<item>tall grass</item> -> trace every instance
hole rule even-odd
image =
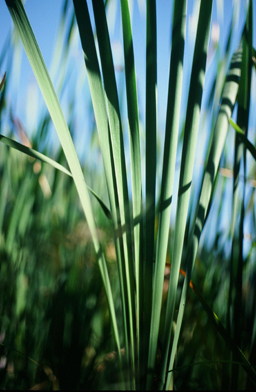
[[[254,188],[250,188],[249,178],[255,174],[255,163],[249,160],[249,152],[255,160],[256,150],[248,138],[249,119],[251,114],[252,78],[255,51],[252,45],[253,27],[253,2],[248,2],[247,15],[238,48],[230,54],[230,45],[234,27],[230,27],[225,63],[221,57],[208,103],[211,119],[210,135],[207,142],[204,166],[201,178],[197,177],[195,159],[200,125],[204,128],[202,104],[204,98],[206,66],[212,17],[212,1],[200,1],[189,89],[182,83],[185,63],[187,0],[173,1],[172,30],[168,92],[163,151],[163,163],[159,162],[157,151],[158,131],[157,106],[157,1],[146,1],[146,61],[145,146],[142,147],[130,9],[127,0],[120,1],[128,131],[130,156],[126,156],[125,140],[126,119],[122,117],[121,92],[117,85],[106,12],[109,2],[93,0],[91,13],[86,1],[73,0],[72,16],[69,21],[66,12],[68,1],[64,2],[62,24],[70,23],[65,50],[69,51],[71,32],[78,27],[104,170],[104,190],[96,174],[91,189],[86,183],[88,165],[81,165],[72,136],[72,114],[68,126],[22,2],[18,0],[6,0],[6,4],[21,40],[50,115],[43,115],[37,124],[42,135],[48,132],[51,117],[61,145],[57,159],[50,158],[50,147],[42,151],[38,136],[32,144],[17,143],[10,135],[0,135],[0,140],[12,149],[1,146],[1,207],[0,211],[1,243],[1,273],[3,277],[2,328],[8,338],[1,346],[9,350],[2,384],[15,388],[24,388],[37,382],[57,389],[102,388],[140,389],[201,388],[254,388],[256,384],[255,332],[254,241],[246,255],[243,249],[245,240],[245,223],[250,220],[250,231],[255,228]],[[228,132],[235,140],[233,170],[232,215],[228,235],[221,233],[227,179],[221,177],[221,159],[225,159],[225,142]],[[25,131],[13,113],[13,127],[24,137]],[[179,179],[175,173],[178,148],[182,147]],[[170,226],[174,195],[177,199],[174,227]],[[207,231],[213,239],[212,243],[199,245],[201,234],[207,237]],[[8,79],[1,84],[1,102],[5,100],[8,83]],[[156,191],[158,165],[162,166],[159,195]],[[226,257],[225,246],[228,241],[232,243],[230,255]],[[188,95],[186,108],[181,106],[182,93]],[[145,177],[142,172],[142,152],[145,148]],[[85,218],[87,231],[81,229],[81,211]],[[14,287],[7,289],[8,276],[13,276]],[[27,359],[23,362],[15,357],[15,350]],[[6,309],[7,303],[15,307],[10,314]],[[211,209],[212,204],[217,218],[216,227]],[[108,253],[114,249],[114,264]],[[21,157],[15,149],[31,158]],[[243,169],[243,182],[238,182]],[[103,385],[97,380],[101,373]],[[44,331],[40,337],[40,323]],[[1,114],[6,110],[1,103]],[[175,196],[175,180],[178,184]]]

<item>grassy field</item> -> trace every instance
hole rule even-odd
[[[219,57],[206,106],[203,111],[206,61],[212,48],[209,42],[212,13],[212,1],[201,1],[200,5],[190,83],[182,85],[186,43],[186,0],[173,0],[173,17],[169,72],[166,76],[168,91],[164,139],[159,132],[157,106],[157,1],[146,1],[146,79],[145,109],[141,107],[137,91],[131,16],[127,0],[120,1],[120,20],[124,66],[122,83],[116,83],[118,72],[113,63],[109,27],[105,13],[112,1],[92,0],[95,28],[85,0],[63,1],[63,10],[54,62],[59,76],[53,85],[21,0],[5,0],[15,27],[0,57],[0,122],[0,388],[18,390],[176,389],[229,390],[256,389],[256,348],[255,179],[256,173],[255,124],[250,123],[254,109],[250,100],[255,94],[255,75],[256,53],[253,44],[253,1],[248,1],[247,17],[235,50],[230,49],[234,34],[233,19],[227,38],[224,56],[214,47]],[[21,40],[44,100],[37,117],[35,129],[28,131],[13,109],[10,91],[13,74],[9,72],[19,49],[18,36]],[[85,156],[78,154],[75,106],[79,103],[76,94],[68,94],[64,116],[60,103],[69,83],[67,57],[72,48],[72,36],[79,33],[84,59],[79,66],[86,74],[90,103],[84,103],[85,115],[92,119],[89,133],[89,153]],[[205,155],[201,168],[195,162],[198,139],[203,140]],[[57,148],[51,144],[52,133],[56,131],[60,142]],[[186,108],[181,105],[181,94],[187,94]],[[145,111],[145,124],[141,119],[141,110]],[[74,79],[79,87],[79,72]],[[72,3],[72,13],[66,11]],[[79,99],[83,90],[80,86]]]

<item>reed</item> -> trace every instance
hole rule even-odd
[[[8,292],[7,302],[14,303],[17,325],[9,334],[9,339],[20,353],[25,348],[27,357],[34,358],[54,388],[80,388],[88,380],[95,389],[99,373],[109,388],[131,389],[233,388],[252,388],[256,386],[255,355],[255,286],[251,283],[255,276],[253,240],[248,252],[244,251],[245,224],[253,232],[255,226],[254,187],[250,187],[249,178],[254,176],[256,152],[253,141],[249,142],[249,120],[253,109],[250,103],[253,92],[252,74],[255,70],[255,50],[252,45],[253,23],[253,1],[248,1],[247,16],[237,49],[232,53],[231,43],[235,30],[231,24],[224,58],[220,56],[207,106],[211,124],[205,147],[205,159],[201,178],[195,161],[198,140],[207,129],[202,108],[205,91],[206,62],[211,48],[209,42],[213,1],[200,1],[194,52],[189,85],[183,84],[183,71],[186,67],[184,51],[186,44],[187,0],[175,0],[168,5],[173,7],[169,74],[166,78],[168,91],[162,163],[158,156],[157,69],[157,11],[158,3],[154,0],[146,2],[145,124],[141,130],[135,64],[130,8],[127,0],[118,1],[123,47],[126,117],[122,114],[122,90],[117,86],[106,10],[110,1],[92,0],[92,9],[89,13],[87,1],[73,0],[73,11],[71,20],[66,12],[68,1],[64,2],[62,24],[69,23],[69,37],[63,50],[69,51],[71,44],[71,32],[78,28],[95,122],[104,170],[104,181],[96,174],[91,187],[84,180],[95,174],[88,163],[82,166],[72,135],[72,121],[66,121],[58,97],[67,82],[65,75],[66,63],[62,65],[62,81],[56,93],[21,0],[6,0],[6,4],[33,71],[48,111],[38,121],[38,134],[31,145],[15,141],[11,135],[0,135],[0,141],[12,149],[1,146],[1,202],[0,216],[2,264],[1,273],[4,277],[16,270],[16,288]],[[53,290],[51,314],[57,313],[45,330],[37,349],[33,344],[24,346],[24,337],[28,330],[29,314],[35,328],[39,328],[39,319],[44,322],[45,312],[32,313],[33,297],[26,303],[35,266],[43,262],[50,252],[55,262],[39,269],[51,283],[46,290]],[[232,205],[232,217],[226,235],[221,232],[224,209],[224,193],[228,190],[227,178],[221,176],[221,160],[225,160],[230,144],[225,144],[227,136],[234,139],[232,176],[233,191],[225,196]],[[44,233],[51,242],[38,263],[36,251],[31,253],[29,265],[24,261],[29,250],[29,234],[34,230],[39,249]],[[48,133],[51,120],[62,145],[57,157],[52,158],[49,146],[43,150],[44,131]],[[52,339],[60,357],[42,354],[42,343]],[[85,336],[98,328],[102,341],[98,345]],[[85,251],[88,256],[86,272],[90,276],[85,279],[79,263]],[[75,231],[83,211],[87,230]],[[8,80],[1,82],[1,102],[5,99],[8,84]],[[13,123],[20,135],[26,134],[14,115]],[[11,322],[9,315],[0,327],[7,332]],[[179,147],[181,151],[181,163],[178,178],[176,170]],[[232,243],[228,258],[223,251],[226,243]],[[126,129],[129,137],[129,157],[125,146]],[[71,358],[69,367],[57,358]],[[11,198],[12,210],[8,209],[8,196],[17,191]],[[145,177],[142,171],[143,151],[145,151]],[[41,377],[31,370],[33,383]],[[188,95],[187,104],[183,107],[182,94]],[[176,215],[174,225],[170,227],[171,213]],[[176,210],[172,211],[174,197],[178,199]],[[110,247],[114,252],[114,264],[109,255]],[[43,356],[47,357],[47,365],[40,365]],[[108,346],[113,352],[100,355]],[[90,320],[90,328],[85,327],[85,317]],[[13,150],[17,150],[31,158],[22,157]],[[40,275],[34,274],[40,287]],[[12,385],[9,371],[7,385]],[[47,176],[42,175],[41,168],[45,168]],[[29,358],[26,371],[32,366]],[[209,342],[204,336],[210,332]],[[39,173],[35,168],[40,161]],[[169,276],[166,289],[167,267]],[[207,233],[212,243],[207,243]],[[162,175],[158,179],[158,167]],[[111,335],[110,343],[105,341]]]

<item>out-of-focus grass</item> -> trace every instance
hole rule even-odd
[[[73,182],[71,178],[48,165],[2,145],[0,157],[0,193],[1,197],[0,216],[0,319],[1,340],[0,353],[1,360],[0,379],[0,386],[7,389],[28,389],[36,385],[41,389],[53,388],[76,389],[80,386],[82,389],[101,388],[105,354],[112,351],[112,341],[109,318],[105,297],[98,268],[96,263],[88,227],[84,221]],[[6,99],[10,91],[11,76],[8,71],[6,79],[1,85],[1,110],[2,128],[6,135],[29,147],[37,148],[39,139],[47,140],[51,131],[49,118],[43,107],[38,119],[36,132],[30,137],[21,121],[13,114],[11,119],[12,102]],[[95,213],[100,225],[99,236],[103,242],[107,258],[110,262],[110,272],[115,288],[114,251],[109,236],[109,221],[95,202]],[[95,171],[92,175],[94,187],[101,193],[104,186],[104,180],[100,172]],[[64,156],[60,148],[55,154],[55,160],[66,167]],[[2,59],[3,62],[9,54],[15,51],[15,44],[11,42],[11,46]],[[52,156],[51,146],[41,151],[48,156]],[[72,113],[69,120],[72,132]],[[64,55],[62,64],[66,65]],[[56,380],[50,373],[57,376]],[[10,119],[7,123],[6,116]]]
[[[109,310],[88,225],[85,221],[72,178],[46,164],[26,156],[1,144],[0,165],[0,363],[0,387],[8,389],[27,389],[33,387],[39,389],[86,389],[121,388],[121,381]],[[98,229],[97,234],[106,258],[114,302],[121,343],[121,358],[125,357],[130,349],[130,368],[124,360],[123,376],[136,386],[145,385],[145,381],[134,375],[134,367],[142,374],[155,364],[154,373],[147,372],[149,386],[162,387],[163,359],[168,360],[171,352],[175,359],[175,365],[169,372],[173,377],[171,383],[177,389],[227,389],[231,387],[253,389],[253,384],[226,342],[219,334],[193,291],[188,291],[182,326],[179,320],[181,302],[184,278],[180,275],[176,286],[173,272],[170,304],[167,299],[170,269],[164,271],[165,260],[158,249],[161,264],[146,266],[141,258],[143,244],[134,225],[134,264],[122,264],[122,257],[130,256],[129,238],[119,246],[125,255],[116,257],[117,246],[111,221],[106,217],[95,198],[90,196]],[[191,245],[190,239],[193,235],[194,201],[201,206],[205,201],[198,201],[195,188],[190,201],[188,216],[184,218],[184,243],[180,248],[181,266],[190,274],[194,262],[192,279],[208,304],[216,313],[232,339],[238,345],[255,368],[256,362],[256,308],[254,248],[256,243],[253,234],[256,223],[254,204],[255,183],[249,181],[255,177],[255,161],[248,168],[244,162],[244,177],[248,182],[243,184],[236,171],[238,157],[242,150],[240,144],[240,153],[236,152],[233,167],[229,162],[229,151],[223,151],[219,175],[213,185],[213,207],[209,214],[205,210],[202,218],[207,219],[199,251],[191,246],[196,255],[195,261],[186,254]],[[4,129],[5,135],[54,158],[56,162],[67,168],[66,160],[60,147],[54,154],[49,143],[51,128],[50,118],[43,108],[38,116],[36,132],[28,137],[25,128],[12,110],[12,103],[6,99],[11,76],[7,74],[5,82],[1,83],[0,118],[10,118]],[[63,94],[68,78],[66,58],[72,43],[72,33],[76,27],[74,13],[68,16],[66,12],[68,1],[64,1],[61,31],[66,25],[67,33],[62,55],[58,58],[58,50],[53,68],[58,69],[60,60],[62,65],[57,87],[59,95]],[[209,109],[213,100],[211,135],[209,139],[214,142],[214,126],[227,70],[233,31],[231,25],[225,62],[220,60],[209,100]],[[101,169],[86,160],[82,168],[90,185],[107,205],[106,180]],[[133,142],[131,157],[133,191],[138,204],[132,204],[134,218],[141,212],[140,180],[137,171],[139,148],[135,133],[130,135]],[[239,220],[234,220],[228,231],[222,228],[223,218],[226,214],[224,201],[227,197],[239,206],[241,221],[249,220],[251,232],[247,235],[240,228]],[[159,227],[159,211],[154,204],[148,212],[146,239],[153,245],[145,250],[143,259],[152,257]],[[151,134],[155,137],[155,114],[152,108],[157,101],[152,89],[154,63],[148,67],[148,95],[147,144]],[[132,82],[132,59],[127,45],[127,67],[131,66],[126,87],[129,92],[129,121],[133,120],[136,129],[136,108],[132,97],[136,90]],[[123,22],[126,34],[124,40],[128,45],[130,38],[128,12],[123,1]],[[153,192],[155,167],[151,167],[147,174],[147,198]],[[71,134],[75,135],[74,111],[69,110],[66,120]],[[167,230],[161,229],[165,235],[164,246],[174,248],[168,237],[174,237],[174,227],[169,231],[168,221]],[[247,142],[246,123],[247,114],[235,128],[245,131],[243,142],[255,152]],[[141,295],[152,290],[152,281],[143,282],[145,272],[155,283],[152,300]],[[234,176],[234,190],[237,184],[241,192],[232,200],[228,192]],[[173,344],[173,334],[182,327],[177,351],[174,343],[169,352],[167,344]],[[249,86],[246,57],[243,57],[244,86]],[[99,147],[93,128],[92,139],[92,154],[97,154]],[[167,197],[168,189],[162,192],[159,204],[161,214],[167,208],[160,204]],[[245,56],[252,56],[250,42],[243,41]],[[154,25],[154,10],[148,7],[148,25]],[[172,319],[171,340],[167,340],[166,322]],[[103,10],[94,3],[99,28]],[[250,245],[245,258],[241,252],[243,242],[248,240]],[[120,289],[120,276],[117,271],[116,258],[119,264],[119,274],[124,273],[124,287]],[[135,292],[129,293],[133,278],[133,267],[137,286]],[[152,319],[161,322],[159,328],[149,330]],[[68,108],[75,107],[76,97],[70,94]],[[104,63],[109,55],[107,51],[102,56],[102,65],[107,71],[109,64]],[[148,163],[152,146],[154,154],[156,139],[146,152]],[[248,104],[240,97],[239,106],[248,110]],[[121,224],[130,220],[122,209]],[[173,306],[174,314],[166,319],[166,311]],[[5,56],[11,55],[16,49],[14,42]],[[163,281],[164,295],[158,288],[158,279]],[[125,203],[126,191],[122,189],[124,193],[118,203]],[[147,41],[155,46],[149,30]],[[110,198],[111,212],[115,217],[116,212]],[[167,251],[167,262],[173,255],[172,251]],[[239,309],[239,326],[234,309]],[[232,243],[232,257],[226,249]],[[153,319],[151,314],[152,302],[155,307]],[[149,352],[143,352],[147,340]],[[61,47],[61,33],[56,48]],[[186,131],[180,135],[180,146]],[[247,32],[252,29],[247,19]],[[250,95],[247,91],[243,91],[242,97]],[[93,117],[91,106],[87,113]],[[115,174],[126,181],[120,172]],[[120,171],[124,170],[121,157]],[[136,307],[136,324],[133,318]],[[247,195],[242,194],[246,185]],[[100,39],[106,39],[106,31]],[[119,221],[115,228],[121,229]],[[143,312],[144,304],[149,308]],[[105,86],[107,92],[112,86]],[[177,220],[176,229],[181,224]],[[180,269],[177,262],[176,273]],[[160,309],[155,305],[160,301]]]

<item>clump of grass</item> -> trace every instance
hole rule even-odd
[[[254,276],[252,260],[253,248],[244,256],[244,229],[247,216],[255,223],[253,210],[254,190],[250,190],[250,202],[246,197],[248,170],[254,171],[254,161],[249,167],[247,149],[255,158],[256,152],[248,137],[254,51],[252,44],[253,4],[250,0],[239,47],[232,54],[230,44],[234,29],[231,25],[226,50],[230,60],[224,75],[218,71],[208,106],[213,117],[202,176],[197,182],[198,197],[192,187],[196,172],[195,159],[199,128],[203,116],[202,105],[212,12],[212,1],[201,1],[200,5],[190,81],[186,108],[181,106],[183,71],[185,66],[186,24],[187,0],[173,1],[173,14],[169,80],[162,168],[159,197],[156,192],[157,168],[161,164],[157,158],[157,2],[146,1],[146,33],[145,178],[143,183],[138,99],[130,11],[127,0],[120,2],[130,158],[125,155],[123,119],[120,104],[120,92],[117,87],[106,13],[107,2],[92,0],[95,31],[86,1],[74,1],[69,33],[78,27],[104,169],[105,200],[86,184],[84,173],[88,166],[82,167],[68,126],[23,5],[20,0],[5,0],[16,29],[20,37],[50,115],[41,119],[42,134],[51,118],[62,146],[57,159],[49,159],[47,151],[40,153],[30,145],[21,144],[2,134],[0,140],[10,147],[51,166],[45,174],[37,170],[35,161],[27,160],[17,169],[17,158],[5,149],[3,161],[8,169],[2,170],[1,183],[2,204],[0,226],[4,234],[1,239],[1,272],[6,284],[6,276],[13,276],[13,289],[7,291],[6,303],[14,304],[15,322],[4,308],[6,320],[1,326],[19,351],[41,364],[40,357],[46,362],[42,366],[53,387],[80,389],[89,384],[91,388],[101,388],[106,382],[111,388],[142,389],[252,387],[256,382],[254,350],[255,346],[255,300],[249,303],[243,294],[243,290],[254,293],[250,280]],[[221,218],[223,214],[223,193],[227,186],[219,174],[221,157],[225,157],[225,141],[229,129],[235,136],[233,175],[232,218],[226,239],[221,232]],[[21,381],[25,388],[29,382],[42,382],[43,375],[31,368],[31,361],[19,362],[16,358],[15,371],[19,378],[25,373],[27,378]],[[170,229],[171,208],[173,204],[176,157],[179,145],[179,128],[183,126],[180,144],[182,148],[174,226]],[[208,230],[213,238],[211,245],[198,245],[203,231]],[[213,203],[218,214],[214,236],[209,222]],[[225,255],[223,239],[232,243],[229,258]],[[17,379],[11,378],[9,366],[8,385],[17,389]],[[81,230],[81,212],[86,219],[85,230]],[[167,288],[165,284],[166,267],[170,268]],[[131,186],[128,178],[127,160],[131,169]],[[64,2],[63,21],[65,23],[67,2]],[[3,100],[6,87],[3,80],[1,86]],[[114,248],[114,262],[107,251]],[[243,171],[243,182],[239,185],[239,174]],[[15,360],[10,350],[9,364]],[[236,106],[238,111],[236,121],[233,113]],[[8,170],[13,174],[9,185]],[[220,278],[225,288],[216,284]],[[97,380],[100,368],[102,381]],[[45,333],[39,335],[42,324]],[[204,340],[204,330],[210,332]],[[182,125],[182,112],[186,119]],[[109,242],[103,234],[108,232]]]

